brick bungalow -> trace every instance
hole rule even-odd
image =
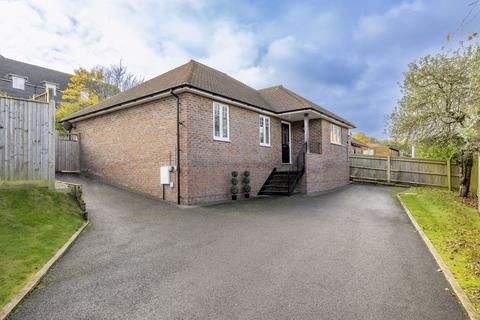
[[[232,171],[243,172],[247,170],[251,172],[251,194],[289,194],[294,191],[310,193],[332,189],[345,185],[349,180],[348,155],[348,130],[355,126],[350,122],[281,86],[256,90],[217,70],[192,60],[187,63],[133,88],[71,115],[62,120],[70,122],[74,132],[80,133],[82,171],[101,178],[109,183],[172,202],[189,205],[230,199],[230,175]]]

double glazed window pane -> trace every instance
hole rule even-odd
[[[264,116],[260,116],[259,123],[260,145],[270,146],[270,118]]]
[[[214,123],[215,137],[220,137],[220,108],[217,104],[214,109],[215,114],[214,116],[215,120]]]
[[[227,137],[228,139],[228,110],[226,106],[223,106],[222,109],[222,125],[223,123],[222,130],[222,137],[226,139]]]
[[[266,144],[270,144],[270,120],[271,119],[267,118],[265,120],[265,142]]]
[[[228,106],[217,103],[214,103],[214,138],[221,140],[229,140],[229,113]]]
[[[341,144],[341,129],[339,126],[332,124],[331,125],[331,141],[332,143]]]
[[[260,117],[260,141],[263,145],[265,143],[264,124],[264,118],[262,117]]]

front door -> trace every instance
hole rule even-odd
[[[281,124],[282,136],[282,163],[290,163],[290,134],[291,136],[290,129],[290,125],[291,124],[282,122]]]

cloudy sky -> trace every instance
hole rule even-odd
[[[457,31],[456,39],[480,28],[477,7],[467,19],[466,30],[456,30],[471,8],[472,0],[431,0],[295,1],[215,1],[211,0],[149,1],[51,1],[47,0],[31,1],[0,0],[1,23],[0,34],[0,55],[10,58],[69,72],[76,68],[115,63],[122,59],[131,72],[142,75],[147,79],[193,59],[219,69],[256,88],[282,84],[354,122],[360,131],[380,137],[384,136],[384,117],[391,111],[400,95],[398,84],[410,61],[428,53],[438,52],[447,45],[446,34]]]

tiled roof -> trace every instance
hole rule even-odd
[[[14,74],[20,76],[27,77],[29,83],[36,85],[44,85],[41,83],[45,81],[53,83],[58,84],[60,90],[64,90],[68,86],[69,78],[73,75],[62,72],[38,66],[14,60],[6,58],[0,55],[0,77],[5,77],[10,74]]]
[[[302,97],[281,85],[278,86],[262,89],[258,91],[261,95],[270,105],[274,111],[279,113],[293,111],[301,109],[307,109],[309,108],[340,121],[351,126],[355,126],[353,124],[339,116],[320,106],[307,99]]]
[[[126,91],[120,93],[95,105],[79,111],[63,119],[68,120],[72,119],[113,107],[174,88],[184,85],[245,103],[252,106],[278,113],[303,109],[313,109],[349,125],[353,126],[353,124],[306,99],[294,93],[283,87],[276,87],[259,90],[258,91],[235,79],[224,73],[193,60],[143,83]]]
[[[351,140],[351,144],[354,145],[358,146],[365,147],[368,145],[352,137]]]

